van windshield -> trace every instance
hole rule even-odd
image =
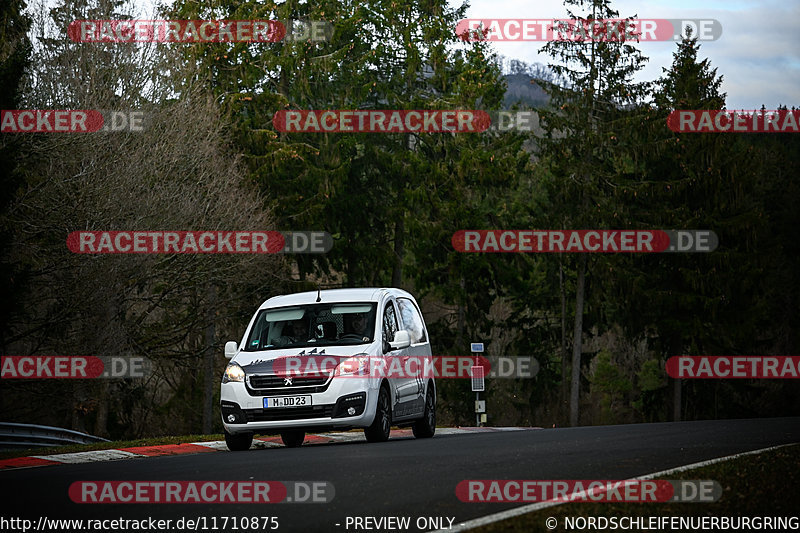
[[[371,343],[374,338],[377,305],[373,302],[349,302],[347,303],[325,303],[266,309],[260,310],[244,347],[243,351],[255,351],[275,349],[309,347],[331,345],[354,345]]]

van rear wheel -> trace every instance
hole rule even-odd
[[[414,423],[412,427],[412,432],[416,438],[429,438],[433,436],[435,432],[436,422],[435,406],[436,404],[435,393],[432,386],[429,385],[426,396],[425,403],[424,413],[422,418]]]

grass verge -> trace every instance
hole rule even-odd
[[[47,455],[99,450],[161,445],[224,440],[224,436],[220,434],[213,434],[209,435],[197,435],[169,436],[123,441],[114,441],[89,444],[80,444],[52,447],[45,447],[4,451],[0,453],[0,459],[5,459],[38,455]]]

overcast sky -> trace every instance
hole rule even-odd
[[[763,105],[772,110],[779,104],[800,107],[800,0],[771,1],[767,0],[616,0],[611,4],[621,17],[634,16],[645,19],[717,19],[722,25],[722,35],[718,40],[701,43],[699,58],[710,58],[711,64],[724,79],[722,91],[727,93],[727,109],[757,109]],[[565,17],[566,13],[561,0],[471,0],[466,18],[483,18],[545,19]],[[649,61],[638,77],[639,81],[654,80],[662,75],[662,67],[670,67],[676,47],[676,42],[651,42],[637,44]],[[538,53],[544,43],[536,42],[496,42],[492,44],[499,54],[529,62],[549,63],[552,59]],[[450,1],[451,7],[462,3]]]
[[[711,64],[724,79],[722,91],[727,93],[727,109],[758,109],[763,105],[772,110],[779,105],[800,106],[800,0],[615,0],[611,5],[624,17],[634,16],[645,19],[715,19],[721,23],[723,33],[719,39],[701,43],[700,58],[710,58]],[[490,18],[540,19],[563,18],[566,14],[562,0],[470,0],[466,18]],[[676,47],[676,42],[648,42],[637,44],[649,61],[637,78],[638,81],[650,81],[662,76],[662,67],[670,67]],[[551,58],[538,53],[544,42],[494,42],[493,46],[499,54],[531,63],[549,64]],[[154,0],[134,0],[145,11],[151,13]],[[462,1],[449,0],[451,7],[461,6]]]

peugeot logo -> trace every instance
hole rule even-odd
[[[292,378],[288,377],[286,378],[284,378],[284,385],[287,386],[291,386],[292,384]]]

